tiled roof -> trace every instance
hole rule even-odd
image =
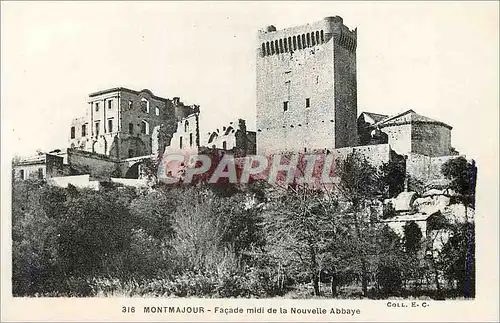
[[[382,127],[393,125],[405,124],[416,123],[422,123],[435,124],[443,126],[447,128],[452,129],[452,127],[440,121],[435,120],[421,115],[410,109],[401,113],[385,118],[379,121],[374,125]]]
[[[379,113],[366,112],[362,112],[361,115],[365,115],[369,117],[374,120],[375,123],[379,122],[379,121],[384,119],[388,117],[387,115],[377,114]]]

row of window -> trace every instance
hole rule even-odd
[[[141,123],[141,126],[140,133],[145,134],[149,134],[150,130],[148,122],[143,120]],[[113,119],[108,119],[108,125],[107,129],[104,129],[109,133],[113,132]],[[94,124],[95,128],[95,135],[99,137],[100,131],[100,121],[96,121]],[[82,133],[81,131],[82,137],[88,136],[87,135],[87,124],[83,124],[82,127]],[[71,139],[74,139],[76,136],[76,130],[75,126],[71,126]],[[129,123],[129,132],[130,134],[134,134],[134,125],[133,123]]]
[[[313,32],[277,40],[262,43],[262,52],[263,56],[268,56],[270,55],[294,51],[317,45],[317,44],[324,43],[324,34],[323,30]]]
[[[150,104],[148,100],[144,98],[141,98],[141,105],[144,105],[144,109],[146,113],[150,113]],[[99,112],[100,106],[99,102],[94,102],[92,103],[95,109],[95,112]],[[104,101],[107,102],[108,109],[112,109],[113,105],[113,100],[109,99],[109,100]],[[160,109],[157,105],[155,108],[155,115],[158,116],[160,115]],[[129,109],[132,109],[133,105],[133,101],[129,99],[128,104]]]
[[[18,174],[19,179],[23,179],[21,180],[27,179],[26,173],[24,169],[20,169],[22,170],[19,170],[19,176]],[[39,179],[43,179],[44,177],[44,173],[43,168],[38,168],[37,173],[37,178]]]
[[[284,101],[283,104],[283,112],[287,112],[289,108],[289,101]],[[310,98],[306,98],[305,101],[305,108],[310,108]]]

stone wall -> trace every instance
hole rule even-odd
[[[438,124],[426,123],[417,123],[412,125],[411,142],[411,153],[420,154],[430,156],[446,156],[451,154],[451,130],[448,128]]]
[[[441,172],[441,168],[444,163],[448,160],[459,157],[455,155],[449,156],[433,157],[417,154],[409,154],[406,161],[406,171],[409,176],[420,181],[426,185],[440,187],[447,185],[448,181]]]
[[[111,158],[107,156],[78,150],[68,149],[68,162],[74,174],[89,174],[91,178],[108,179],[112,176],[115,177],[122,176],[119,161]]]
[[[389,126],[382,128],[382,132],[386,133],[388,137],[388,142],[393,150],[398,154],[402,155],[406,155],[412,152],[412,124],[406,124],[404,125],[399,125]]]
[[[65,188],[70,184],[76,187],[81,188],[90,188],[95,190],[99,190],[101,184],[97,181],[91,181],[89,175],[78,175],[74,176],[54,177],[47,180],[47,184]]]
[[[43,162],[38,164],[34,164],[18,165],[13,166],[14,179],[16,180],[33,179],[41,179],[46,178],[46,166]]]
[[[353,153],[357,154],[362,157],[366,158],[368,162],[376,167],[378,167],[385,163],[389,162],[391,159],[391,146],[388,144],[381,144],[377,145],[372,145],[352,147],[347,147],[335,149],[330,152],[335,156],[335,160],[339,159],[344,160],[348,155]]]
[[[170,145],[166,148],[165,152],[172,153],[172,152],[189,151],[194,153],[198,151],[199,143],[199,125],[198,114],[196,113],[188,116],[179,120],[177,123],[176,131],[172,134],[172,140],[170,141]]]
[[[74,130],[75,138],[70,138],[70,147],[110,156],[119,159],[152,154],[152,132],[155,127],[165,125],[164,130],[166,134],[165,139],[169,145],[172,134],[175,133],[176,119],[200,109],[196,106],[185,106],[177,97],[171,100],[155,96],[148,90],[136,91],[123,88],[117,88],[94,93],[89,95],[88,105],[84,117],[74,119],[71,126]],[[81,132],[84,125],[86,129],[85,133]]]

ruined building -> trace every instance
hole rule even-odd
[[[172,100],[156,96],[149,90],[136,91],[121,87],[92,93],[89,96],[86,112],[83,117],[74,119],[71,123],[69,144],[71,148],[75,148],[108,156],[121,160],[141,156],[151,155],[154,149],[164,149],[170,142],[172,135],[176,130],[176,125],[179,120],[200,111],[198,106],[186,106],[175,96]],[[153,135],[163,137],[161,147],[153,147]]]
[[[258,38],[256,87],[257,91],[257,150],[258,154],[275,153],[283,151],[306,152],[311,150],[332,149],[357,145],[357,129],[356,125],[357,109],[356,56],[357,32],[345,26],[341,17],[335,16],[310,24],[278,30],[273,25],[259,31]]]
[[[230,151],[233,155],[238,157],[242,156],[253,155],[256,153],[256,133],[253,131],[248,131],[245,120],[239,118],[237,122],[230,122],[228,126],[224,126],[220,129],[218,128],[214,131],[208,133],[208,138],[205,144],[206,147],[214,149],[220,149],[226,151]]]

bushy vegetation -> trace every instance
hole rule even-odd
[[[387,173],[398,173],[398,168],[390,165],[376,170],[364,160],[352,156],[336,167],[341,180],[337,191],[317,190],[295,184],[286,188],[271,187],[262,182],[252,183],[243,188],[233,187],[226,189],[200,182],[190,187],[158,185],[141,190],[108,184],[99,191],[69,187],[65,189],[51,186],[42,181],[30,180],[14,183],[12,212],[13,256],[13,296],[108,296],[229,297],[365,297],[380,298],[404,295],[443,294],[446,285],[455,296],[473,297],[474,286],[474,234],[470,227],[448,224],[453,236],[433,261],[422,256],[425,245],[418,225],[410,222],[404,229],[404,238],[400,237],[388,227],[379,223],[372,213],[378,201],[401,190],[401,183],[386,182]],[[451,282],[444,286],[441,281]]]

